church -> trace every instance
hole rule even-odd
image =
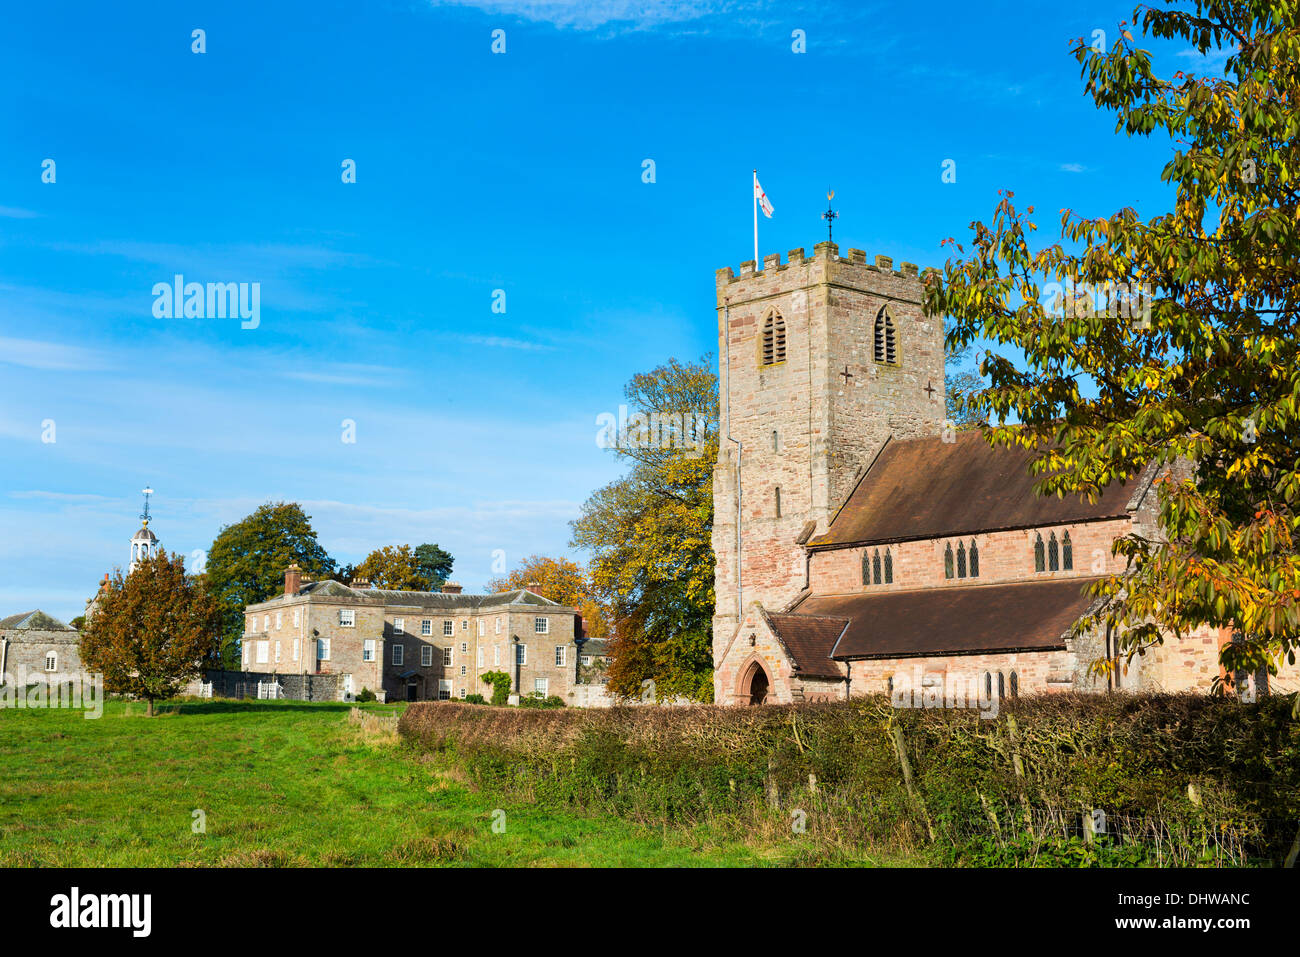
[[[715,616],[713,622],[714,694],[718,704],[790,703],[966,684],[995,697],[1065,691],[1147,690],[1208,692],[1220,671],[1218,652],[1232,630],[1205,627],[1125,663],[1107,633],[1069,638],[1072,625],[1091,608],[1090,583],[1121,568],[1110,543],[1136,529],[1155,534],[1158,508],[1154,469],[1106,489],[1098,501],[1035,496],[1026,450],[991,447],[979,431],[945,427],[943,322],[925,315],[919,267],[852,249],[845,258],[830,241],[817,244],[810,258],[800,249],[716,273],[721,441],[714,476]],[[1090,664],[1110,657],[1120,664],[1112,677],[1095,677]],[[1293,665],[1272,681],[1288,688],[1297,682]]]

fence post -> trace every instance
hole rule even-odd
[[[922,797],[915,788],[913,782],[913,771],[906,750],[901,726],[897,724],[891,724],[891,737],[902,771],[904,786],[909,796],[919,808],[926,825],[931,841],[937,841],[937,836]]]

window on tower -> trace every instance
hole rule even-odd
[[[888,306],[884,306],[879,312],[875,320],[874,333],[874,358],[876,362],[891,365],[895,365],[899,363],[896,330],[894,321]]]
[[[786,361],[786,330],[783,318],[773,310],[765,318],[762,331],[760,363],[764,366],[774,365]]]

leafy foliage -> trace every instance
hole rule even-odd
[[[1117,130],[1132,136],[1169,135],[1175,148],[1160,177],[1176,189],[1172,210],[1143,221],[1131,207],[1094,219],[1062,210],[1060,242],[1032,252],[1033,205],[1021,214],[1007,191],[989,224],[975,223],[969,254],[963,245],[925,295],[928,314],[950,316],[949,348],[961,348],[980,338],[993,345],[980,364],[991,386],[970,398],[972,408],[992,421],[991,441],[1033,448],[1044,494],[1097,496],[1110,481],[1135,479],[1149,465],[1159,470],[1159,536],[1128,535],[1114,546],[1127,567],[1094,586],[1106,602],[1075,631],[1111,626],[1129,657],[1170,633],[1179,638],[1201,623],[1238,629],[1245,640],[1225,646],[1221,659],[1231,674],[1293,660],[1300,631],[1300,559],[1296,545],[1300,483],[1300,346],[1297,281],[1300,276],[1300,113],[1300,32],[1294,3],[1271,0],[1199,0],[1134,11],[1145,35],[1183,40],[1200,52],[1229,51],[1223,74],[1161,76],[1126,28],[1109,51],[1095,52],[1081,37],[1073,48],[1089,93],[1099,107],[1117,112]],[[1105,305],[1066,294],[1070,288],[1100,293]]]
[[[969,359],[972,345],[968,344],[956,347],[945,344],[945,394],[947,419],[959,428],[983,425],[983,418],[969,400],[986,385],[979,372],[965,365]]]
[[[328,576],[336,566],[318,541],[309,518],[297,503],[266,503],[240,522],[221,528],[208,553],[206,571],[208,587],[219,607],[221,618],[221,642],[217,654],[223,667],[238,668],[238,642],[243,632],[243,612],[247,605],[264,601],[282,592],[284,572],[295,561],[306,575]]]
[[[590,572],[594,591],[609,609],[612,621],[610,689],[618,694],[639,696],[644,682],[652,680],[660,698],[680,695],[701,700],[712,698],[711,622],[714,608],[714,558],[711,542],[713,518],[712,472],[717,456],[718,383],[711,357],[685,364],[673,359],[652,371],[635,375],[624,390],[629,407],[645,413],[698,416],[708,424],[697,449],[623,440],[612,450],[630,466],[627,475],[592,494],[573,524],[573,546],[591,550]]]
[[[439,590],[449,578],[454,562],[453,556],[436,544],[426,542],[416,547],[414,553],[416,570],[424,581],[427,590]]]
[[[219,612],[202,579],[188,576],[182,555],[169,556],[161,548],[155,557],[144,560],[125,578],[120,569],[100,592],[98,608],[81,636],[80,653],[88,669],[102,673],[108,691],[142,697],[148,702],[148,712],[152,717],[156,700],[175,696],[199,671],[218,638]]]
[[[373,550],[360,564],[344,566],[341,573],[346,583],[358,578],[366,578],[372,587],[384,589],[401,590],[432,591],[440,589],[449,577],[454,561],[451,555],[437,545],[425,543],[413,549],[410,545],[386,546]]]
[[[845,702],[740,708],[706,706],[487,711],[449,703],[415,703],[399,719],[399,735],[422,749],[451,753],[479,786],[518,794],[536,805],[612,813],[653,826],[685,826],[722,817],[744,832],[791,832],[792,815],[806,814],[806,830],[798,840],[924,851],[940,863],[1031,866],[1234,865],[1284,862],[1293,845],[1300,806],[1300,728],[1285,701],[1270,697],[1253,704],[1202,695],[1124,695],[1054,694],[1004,701],[995,720],[957,709],[895,709],[883,695]],[[1105,814],[1104,832],[1089,844],[1083,823],[1097,809]],[[905,784],[894,735],[897,730],[912,770],[912,788]]]
[[[505,706],[511,693],[512,679],[508,673],[500,671],[491,671],[480,674],[480,680],[492,686],[493,690],[490,703],[496,706]]]
[[[542,709],[548,709],[565,708],[565,703],[561,697],[557,695],[546,696],[537,691],[519,698],[519,706],[523,708]]]

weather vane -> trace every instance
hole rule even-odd
[[[827,194],[828,204],[828,208],[826,212],[822,214],[822,218],[826,220],[828,225],[828,242],[833,242],[833,221],[840,215],[832,209],[830,203],[834,196],[834,190],[830,189]]]
[[[145,497],[144,502],[144,509],[140,516],[143,523],[146,527],[150,521],[149,506],[149,496],[153,494],[152,488],[148,487],[142,490]]]

